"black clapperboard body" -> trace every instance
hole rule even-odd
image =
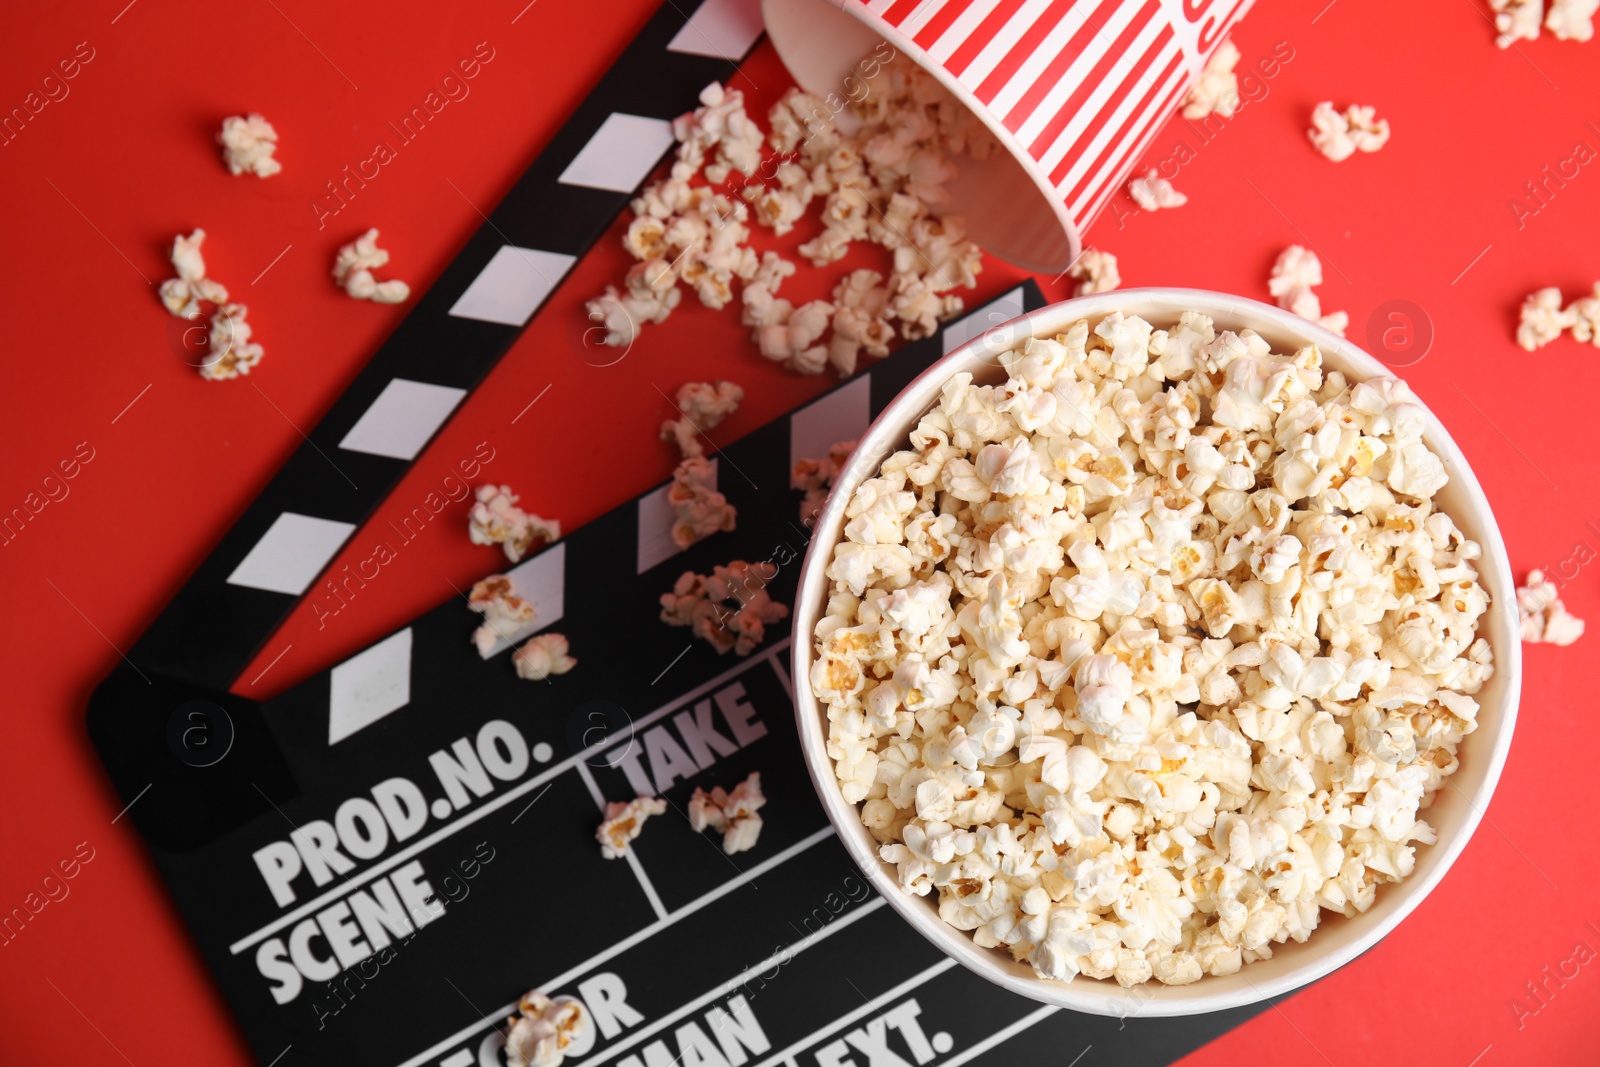
[[[1031,281],[719,452],[720,488],[739,511],[738,529],[677,552],[663,486],[604,515],[507,571],[539,616],[516,640],[549,628],[567,634],[581,665],[542,684],[517,679],[506,641],[485,661],[467,640],[478,618],[455,598],[328,671],[262,704],[227,689],[334,556],[672,146],[669,124],[711,80],[725,80],[761,34],[755,0],[711,0],[662,6],[587,100],[129,653],[144,675],[120,666],[90,699],[90,734],[164,878],[259,1062],[287,1067],[491,1067],[503,1063],[503,1021],[526,988],[581,997],[596,1023],[567,1059],[576,1066],[887,1067],[1030,1062],[1064,1066],[1092,1045],[1091,1063],[1166,1064],[1252,1016],[1258,1008],[1183,1019],[1108,1019],[1055,1010],[1000,990],[958,967],[887,909],[839,845],[805,772],[794,725],[787,620],[750,656],[723,655],[660,621],[658,600],[680,574],[741,558],[778,564],[772,596],[789,604],[808,536],[787,481],[791,463],[858,435],[900,389],[946,350],[1043,302]],[[731,786],[758,770],[769,801],[758,846],[730,858],[715,835],[694,834],[683,813],[695,787]],[[671,803],[621,860],[603,860],[594,836],[605,802],[658,793]],[[322,458],[335,455],[359,490]]]

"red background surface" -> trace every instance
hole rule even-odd
[[[10,511],[85,440],[95,457],[0,555],[7,713],[0,769],[0,912],[18,905],[82,841],[95,850],[69,890],[0,950],[0,1062],[244,1063],[249,1058],[142,849],[88,745],[82,719],[88,694],[404,314],[401,309],[348,301],[327,278],[335,249],[371,224],[381,226],[395,275],[426,288],[647,17],[656,0],[543,0],[451,5],[406,0],[335,7],[303,1],[98,0],[13,8],[0,47],[0,109],[8,111],[83,40],[95,56],[0,156],[4,386],[0,393],[0,510]],[[1088,240],[1119,255],[1125,284],[1202,286],[1261,298],[1275,253],[1296,240],[1324,253],[1323,307],[1349,310],[1356,339],[1380,304],[1408,299],[1433,329],[1431,351],[1402,372],[1461,442],[1496,508],[1517,570],[1566,568],[1565,600],[1577,614],[1600,618],[1596,576],[1582,564],[1600,551],[1596,351],[1567,339],[1528,355],[1511,342],[1518,301],[1534,287],[1559,284],[1570,298],[1600,275],[1600,163],[1590,163],[1519,218],[1508,202],[1584,143],[1600,151],[1600,46],[1542,40],[1502,53],[1478,2],[1298,1],[1260,4],[1234,36],[1249,65],[1286,41],[1294,56],[1205,147],[1179,120],[1162,131],[1146,160],[1159,163],[1181,139],[1197,150],[1175,179],[1191,202],[1181,210],[1100,220]],[[1188,1062],[1485,1064],[1595,1062],[1600,961],[1561,984],[1543,980],[1583,942],[1600,951],[1591,695],[1581,681],[1600,633],[1568,649],[1530,647],[1518,738],[1488,818],[1448,878],[1402,927],[1363,959],[1192,1056]],[[725,376],[745,385],[748,402],[717,434],[727,440],[796,405],[828,383],[794,378],[759,360],[732,318],[686,307],[606,369],[580,343],[582,300],[622,273],[626,256],[610,236],[572,275],[490,379],[424,455],[376,521],[412,507],[478,439],[499,450],[491,476],[515,484],[529,505],[573,528],[667,477],[672,459],[653,431],[680,381]],[[276,635],[236,688],[263,697],[331,665],[496,566],[497,549],[469,545],[459,513],[437,524],[322,630],[305,610]],[[233,383],[204,383],[172,353],[156,293],[173,233],[206,227],[209,270],[247,304],[267,356],[255,375]],[[309,201],[483,40],[496,52],[472,86],[320,232]],[[1395,129],[1387,148],[1335,166],[1314,153],[1303,133],[1313,103],[1371,102]],[[284,173],[269,180],[228,176],[210,139],[224,115],[260,110],[279,128]],[[764,44],[736,80],[764,109],[785,78]],[[992,262],[976,300],[1020,276]]]

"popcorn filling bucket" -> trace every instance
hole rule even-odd
[[[1253,0],[762,0],[766,29],[781,59],[803,89],[840,108],[870,89],[870,79],[891,46],[930,73],[989,128],[1005,150],[982,161],[962,160],[960,177],[947,186],[972,239],[985,249],[1031,271],[1064,271],[1081,251],[1080,235],[1107,203],[1234,23],[1248,10]]]

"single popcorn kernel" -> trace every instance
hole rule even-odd
[[[512,660],[518,677],[525,680],[542,681],[552,676],[567,673],[577,664],[577,660],[568,654],[569,644],[566,637],[558,633],[546,633],[535,636],[521,646],[513,655]]]
[[[372,227],[357,239],[339,248],[332,274],[335,280],[352,298],[369,300],[379,303],[399,303],[408,298],[410,290],[405,282],[397,280],[378,282],[371,271],[388,263],[389,253],[377,246],[378,230]]]
[[[1315,344],[1282,354],[1251,330],[1218,331],[1205,315],[1191,311],[1160,325],[1117,312],[1001,354],[1004,379],[987,385],[955,373],[900,449],[850,493],[842,536],[827,559],[827,604],[814,630],[810,688],[827,712],[826,746],[844,800],[855,805],[905,893],[935,897],[941,919],[1048,978],[1179,985],[1230,974],[1316,932],[1324,911],[1350,917],[1372,908],[1385,884],[1407,878],[1435,832],[1421,816],[1454,771],[1494,662],[1478,626],[1491,601],[1477,574],[1482,551],[1436,503],[1448,473],[1424,440],[1425,414],[1402,382],[1381,377],[1353,383],[1325,367]],[[1571,640],[1581,630],[1536,572],[1518,598],[1528,639]],[[1293,304],[1321,280],[1320,263],[1304,249],[1290,249],[1275,273],[1274,296]],[[714,793],[690,817],[714,825]]]
[[[1549,9],[1543,24],[1557,39],[1566,40],[1588,41],[1594,37],[1593,21],[1596,11],[1600,9],[1600,0],[1549,0]]]
[[[474,544],[501,544],[508,559],[514,563],[519,562],[530,550],[560,539],[560,523],[523,510],[516,506],[520,498],[506,485],[487,484],[476,488],[474,503],[468,514],[468,535]]]
[[[1187,196],[1174,189],[1170,181],[1160,176],[1157,169],[1153,168],[1145,174],[1131,179],[1127,187],[1130,196],[1145,210],[1152,211],[1179,207],[1187,203]]]
[[[533,604],[515,593],[510,579],[503,575],[492,575],[474,584],[468,596],[468,608],[484,616],[484,621],[473,633],[472,640],[481,657],[487,659],[499,642],[509,640],[537,618],[537,614]]]
[[[1519,40],[1535,40],[1539,37],[1541,17],[1543,13],[1543,0],[1489,0],[1489,5],[1495,12],[1494,24],[1499,33],[1495,43],[1502,49],[1509,48]]]
[[[1383,147],[1390,137],[1390,128],[1387,120],[1376,120],[1374,107],[1353,105],[1342,113],[1337,111],[1329,100],[1317,104],[1313,110],[1308,136],[1317,150],[1332,161],[1341,162],[1357,151],[1374,152]]]
[[[675,403],[680,416],[676,419],[664,421],[660,429],[661,439],[674,442],[685,457],[704,455],[704,450],[698,436],[713,428],[735,412],[745,396],[743,389],[732,381],[690,382],[678,388]]]
[[[772,600],[765,587],[777,573],[773,564],[734,561],[725,566],[717,566],[710,577],[686,571],[679,577],[671,591],[661,596],[661,620],[669,625],[690,627],[694,636],[710,643],[720,655],[734,650],[738,656],[747,656],[765,640],[765,626],[788,617],[789,607]]]
[[[201,377],[207,380],[227,380],[246,375],[259,363],[264,351],[261,345],[250,341],[253,329],[246,320],[248,308],[243,304],[227,303],[217,309],[211,317],[208,338],[208,355],[200,370]]]
[[[278,136],[273,126],[258,113],[250,113],[248,117],[234,116],[224,120],[217,142],[224,147],[224,160],[231,174],[237,176],[248,171],[262,178],[278,174],[283,167],[274,157]]]
[[[1584,633],[1585,622],[1567,612],[1554,583],[1547,581],[1540,570],[1531,570],[1525,587],[1520,585],[1516,591],[1521,629],[1521,639],[1528,643],[1546,643],[1564,646],[1572,644]]]
[[[835,443],[824,457],[797,461],[791,473],[790,487],[806,494],[800,505],[799,519],[808,529],[814,525],[822,507],[825,503],[835,479],[855,448],[856,440],[848,440]]]
[[[595,833],[605,859],[618,859],[627,856],[628,844],[639,836],[644,822],[651,816],[664,814],[667,807],[666,800],[654,797],[640,797],[626,803],[612,802],[607,805],[604,819]]]
[[[1240,101],[1237,76],[1233,71],[1241,57],[1239,50],[1231,41],[1224,40],[1215,50],[1207,62],[1200,77],[1186,95],[1182,108],[1183,117],[1189,119],[1202,119],[1214,113],[1229,119],[1238,108]]]
[[[722,833],[724,853],[731,855],[754,848],[763,824],[757,811],[766,804],[766,799],[761,789],[759,772],[753,772],[730,793],[717,786],[709,793],[697,787],[689,802],[688,815],[691,826],[696,832],[703,832],[708,828]]]
[[[1299,245],[1292,245],[1279,255],[1273,266],[1268,286],[1279,306],[1301,317],[1315,322],[1342,337],[1348,325],[1348,314],[1342,311],[1323,315],[1319,298],[1312,288],[1322,284],[1323,278],[1320,260],[1317,254]]]
[[[505,1046],[507,1067],[559,1067],[572,1043],[585,1037],[590,1025],[588,1012],[579,1000],[564,996],[551,998],[534,989],[519,999],[518,1014],[507,1019],[508,1028]]]
[[[1081,296],[1114,290],[1120,286],[1121,280],[1116,255],[1093,248],[1085,248],[1068,270],[1068,274],[1079,282],[1074,291],[1075,295]]]

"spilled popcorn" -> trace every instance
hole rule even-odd
[[[225,286],[208,278],[201,248],[206,236],[204,229],[196,229],[187,237],[180,235],[175,238],[170,260],[179,277],[162,282],[158,292],[164,307],[174,316],[192,320],[204,314],[203,303],[215,305],[208,327],[208,353],[199,368],[201,377],[208,380],[226,380],[246,375],[259,363],[264,351],[261,345],[250,340],[253,330],[246,321],[247,305],[228,302],[229,294]]]
[[[390,257],[388,252],[377,246],[378,230],[373,227],[355,240],[341,247],[338,252],[332,274],[336,282],[353,298],[370,300],[377,303],[399,303],[408,298],[410,290],[403,280],[376,281],[372,271],[387,264]]]
[[[224,148],[224,160],[231,174],[237,176],[248,171],[261,178],[275,175],[282,170],[281,164],[273,158],[277,145],[278,136],[272,125],[259,114],[253,112],[247,116],[233,116],[224,120],[216,141]]]
[[[655,797],[638,797],[626,803],[612,802],[607,805],[603,820],[596,833],[604,858],[611,859],[624,858],[627,854],[628,844],[639,836],[643,824],[649,817],[664,814],[667,808],[666,800]]]
[[[532,638],[521,646],[513,655],[512,660],[518,677],[525,680],[541,681],[553,676],[567,673],[577,664],[577,660],[569,654],[568,638],[558,633],[543,633]]]
[[[1229,119],[1238,108],[1240,100],[1237,77],[1234,70],[1242,55],[1232,41],[1223,41],[1207,61],[1200,77],[1185,97],[1182,108],[1183,118],[1200,119],[1214,113]]]
[[[207,233],[198,227],[187,237],[180,235],[175,238],[170,260],[178,276],[163,282],[158,291],[163,304],[172,316],[193,320],[202,314],[202,301],[220,305],[228,301],[228,291],[224,286],[206,277],[207,270],[201,250]]]
[[[685,457],[703,455],[704,449],[699,440],[699,435],[715,427],[736,411],[744,396],[743,388],[732,382],[721,380],[714,382],[692,382],[684,384],[677,390],[675,402],[680,417],[661,423],[660,434],[662,440],[673,442]]]
[[[679,388],[676,399],[679,418],[662,422],[660,437],[676,444],[683,456],[675,471],[666,499],[673,512],[671,536],[681,550],[717,533],[736,529],[737,511],[716,488],[718,470],[706,457],[698,435],[717,425],[736,410],[744,395],[742,388],[731,382],[719,381],[715,383],[687,383]]]
[[[1341,310],[1324,316],[1321,311],[1320,299],[1312,289],[1323,281],[1320,259],[1315,253],[1301,246],[1293,245],[1280,254],[1274,265],[1267,287],[1279,306],[1317,324],[1342,337],[1348,325],[1348,314]]]
[[[680,549],[687,548],[717,532],[727,532],[736,529],[737,511],[716,488],[717,471],[712,462],[703,456],[686,456],[675,469],[672,483],[667,492],[667,501],[673,512],[671,535],[674,542]]]
[[[1318,151],[1330,160],[1337,162],[1345,160],[1357,151],[1375,152],[1386,144],[1390,136],[1390,128],[1387,120],[1376,120],[1374,107],[1353,105],[1342,113],[1336,110],[1330,101],[1322,101],[1314,107],[1308,136]]]
[[[1567,612],[1558,594],[1557,586],[1547,581],[1540,570],[1531,570],[1528,576],[1528,585],[1519,587],[1516,592],[1521,628],[1521,640],[1528,643],[1547,643],[1563,646],[1572,644],[1583,634],[1585,626],[1584,621]]]
[[[765,625],[780,621],[789,615],[788,607],[771,599],[765,587],[776,576],[776,566],[763,562],[734,561],[725,566],[716,566],[709,577],[686,571],[677,580],[672,591],[661,596],[661,620],[671,626],[689,626],[694,636],[709,642],[720,655],[732,650],[740,656],[747,656],[765,640]]]
[[[1495,43],[1504,50],[1521,40],[1535,40],[1539,38],[1541,24],[1559,40],[1589,41],[1594,35],[1593,21],[1596,11],[1600,9],[1600,0],[1549,0],[1547,14],[1545,0],[1488,0],[1495,15],[1494,24],[1499,33]]]
[[[1509,48],[1519,40],[1536,40],[1539,35],[1544,0],[1489,0],[1490,7],[1495,12],[1494,23],[1499,33],[1495,43],[1502,49]]]
[[[1070,266],[1067,273],[1079,282],[1074,291],[1076,297],[1114,290],[1121,284],[1121,278],[1118,268],[1117,257],[1113,254],[1090,247],[1085,247],[1078,258]]]
[[[758,811],[767,801],[761,790],[759,772],[753,772],[729,793],[717,786],[709,793],[697,787],[689,801],[688,816],[692,828],[698,833],[709,829],[722,833],[724,852],[729,855],[748,850],[756,845],[763,823]]]
[[[830,447],[826,456],[821,458],[805,458],[797,461],[791,473],[790,488],[803,491],[805,495],[800,505],[800,521],[807,529],[811,528],[825,503],[836,477],[855,448],[857,442],[853,439],[836,443]]]
[[[1176,190],[1168,180],[1160,176],[1156,169],[1152,168],[1144,175],[1135,177],[1129,181],[1127,188],[1130,196],[1137,202],[1142,209],[1151,211],[1176,208],[1187,203],[1187,197]]]
[[[492,575],[475,583],[468,596],[469,608],[484,616],[484,622],[475,629],[472,635],[472,642],[482,658],[488,658],[499,641],[509,639],[536,619],[537,614],[533,604],[514,592],[510,579],[503,575]]]
[[[1600,346],[1600,282],[1596,282],[1591,293],[1563,307],[1561,290],[1557,287],[1546,287],[1527,295],[1520,309],[1516,340],[1524,350],[1532,351],[1558,339],[1564,331],[1571,330],[1575,340]]]
[[[236,303],[225,303],[212,314],[208,336],[208,355],[200,370],[201,378],[208,380],[227,380],[248,374],[260,361],[264,353],[262,345],[251,341],[253,329],[246,320],[248,306]]]
[[[844,799],[855,804],[908,894],[936,894],[942,919],[1050,977],[1186,984],[1272,956],[1273,945],[1310,938],[1324,909],[1351,917],[1372,907],[1381,884],[1405,879],[1434,830],[1417,816],[1457,767],[1456,747],[1475,727],[1476,695],[1493,671],[1490,646],[1476,631],[1490,599],[1478,580],[1479,549],[1433,501],[1448,475],[1423,438],[1425,414],[1403,383],[1385,376],[1355,383],[1325,368],[1315,345],[1277,354],[1254,331],[1218,332],[1206,316],[1189,311],[1161,328],[1117,312],[1002,355],[1007,380],[984,387],[957,373],[899,450],[851,494],[850,520],[826,570],[832,587],[815,639],[810,685],[828,712],[828,747]]]
[[[507,1019],[508,1032],[505,1047],[507,1067],[559,1067],[570,1044],[585,1037],[590,1025],[589,1014],[580,1001],[566,996],[551,998],[534,989],[518,999],[518,1014]]]
[[[681,299],[680,285],[693,290],[703,304],[717,310],[738,301],[741,317],[762,356],[800,374],[817,375],[830,365],[843,377],[853,373],[860,355],[881,357],[897,330],[906,340],[926,337],[963,306],[952,290],[975,285],[982,253],[966,236],[963,219],[946,212],[950,198],[944,186],[959,173],[954,157],[986,158],[997,147],[985,128],[927,73],[901,59],[881,62],[870,56],[858,66],[872,81],[861,99],[834,115],[820,98],[793,88],[768,112],[768,134],[747,114],[742,92],[714,83],[702,91],[700,108],[673,123],[678,149],[668,177],[649,185],[636,200],[623,244],[637,261],[620,290],[613,286],[587,305],[589,318],[603,325],[607,345],[631,345],[644,323],[662,323]],[[870,240],[893,255],[892,273],[856,270],[836,283],[831,300],[813,300],[798,306],[776,294],[797,265],[771,251],[758,255],[749,244],[752,223],[782,237],[816,207],[820,207],[822,232],[797,249],[815,268],[837,262],[857,243]]]
[[[1544,27],[1552,32],[1555,37],[1562,40],[1589,41],[1594,35],[1593,19],[1600,6],[1600,0],[1550,0],[1549,9],[1544,21]]]
[[[1595,282],[1588,295],[1576,299],[1566,310],[1572,315],[1571,329],[1575,340],[1588,343],[1600,348],[1600,282]]]
[[[530,550],[560,539],[560,523],[523,510],[516,506],[520,498],[506,485],[485,484],[475,490],[475,502],[468,513],[469,536],[473,544],[501,544],[508,559],[514,563],[519,562]]]

